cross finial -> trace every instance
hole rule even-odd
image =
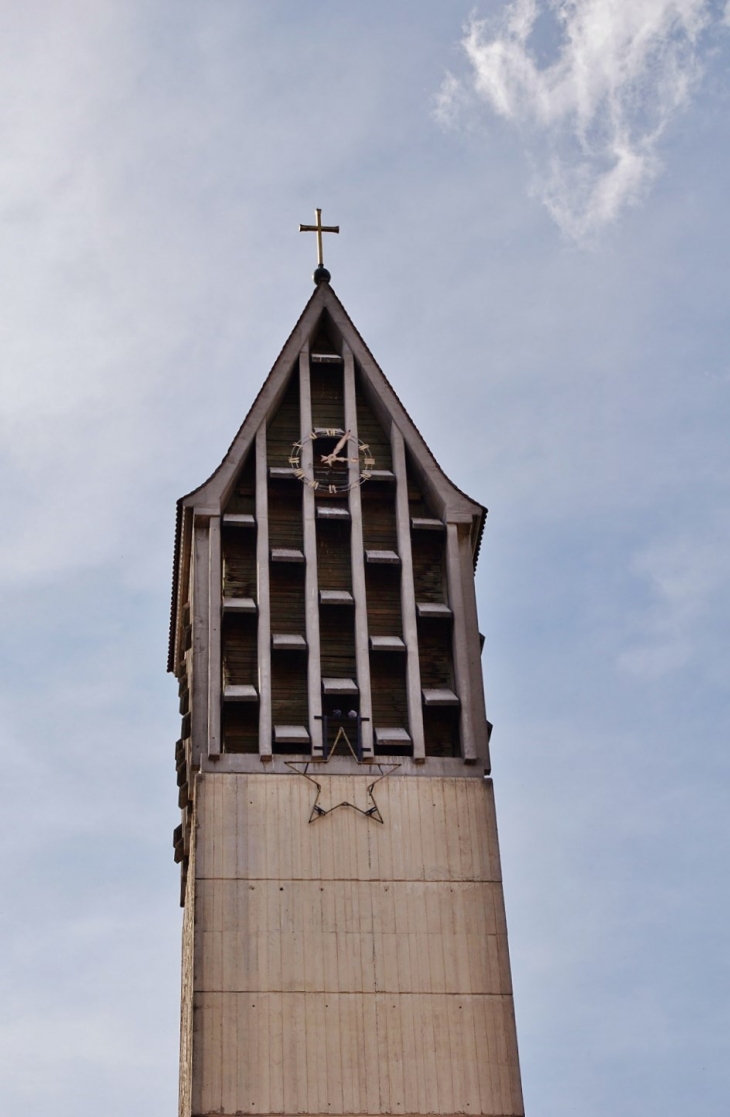
[[[339,234],[339,226],[328,226],[322,225],[321,218],[321,208],[315,208],[316,221],[316,225],[307,225],[299,223],[299,232],[315,232],[317,236],[317,259],[318,265],[314,275],[314,282],[319,283],[324,281],[328,282],[330,278],[330,273],[324,268],[323,257],[323,247],[322,234],[326,232]]]

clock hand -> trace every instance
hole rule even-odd
[[[350,436],[351,432],[350,431],[346,431],[337,444],[333,452],[333,456],[338,455],[342,449],[345,445]]]
[[[323,463],[330,464],[334,461],[342,448],[343,448],[350,436],[351,432],[347,431],[341,438],[330,455],[322,455],[321,459]]]

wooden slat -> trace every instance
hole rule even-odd
[[[383,652],[373,652],[370,659],[370,668],[372,692],[372,718],[374,727],[399,727],[408,730],[408,708],[406,692],[405,658],[402,654]]]
[[[258,703],[226,703],[223,708],[222,721],[222,727],[224,747],[224,752],[253,754],[258,752],[258,728],[259,718]]]
[[[449,622],[433,621],[429,618],[419,624],[419,644],[421,663],[421,678],[423,687],[429,689],[454,688],[454,678],[452,652],[451,627]]]
[[[343,428],[344,416],[343,370],[341,364],[324,364],[313,362],[310,370],[312,423],[310,428]]]
[[[223,567],[224,576],[223,589],[224,595],[230,597],[255,598],[257,589],[256,568],[256,533],[228,528],[224,525],[222,539]]]
[[[308,725],[308,703],[306,661],[306,653],[297,652],[274,651],[271,658],[272,692],[271,706],[273,725]],[[310,752],[309,745],[305,747],[287,746],[276,751],[294,752],[301,751]],[[272,834],[272,842],[277,841]]]
[[[323,677],[346,679],[354,679],[356,675],[355,647],[352,610],[340,609],[323,609],[320,617],[321,667]]]
[[[232,492],[225,509],[226,515],[234,516],[238,514],[253,516],[255,512],[255,488],[256,482],[255,455],[250,453],[242,466]]]
[[[374,550],[398,552],[398,541],[395,511],[395,495],[392,489],[374,488],[365,482],[361,488],[364,546],[366,550]]]
[[[317,522],[317,561],[320,590],[350,590],[352,585],[350,543],[350,522]]]
[[[421,532],[412,534],[412,548],[414,579],[416,598],[419,602],[443,603],[445,574],[444,565],[444,533]]]
[[[357,377],[357,420],[359,439],[369,445],[372,455],[375,459],[376,464],[374,468],[381,470],[392,470],[392,461],[389,435],[385,432],[375,416],[364,395],[360,382],[360,373]]]
[[[305,574],[304,567],[290,564],[272,564],[270,571],[270,589],[271,631],[295,633],[305,636],[306,632],[305,603]]]
[[[313,355],[313,359],[316,359],[316,355],[327,355],[333,357],[339,357],[340,353],[340,348],[332,341],[332,324],[328,314],[325,310],[317,322],[310,346],[311,351]]]
[[[448,691],[453,693],[456,687],[453,667],[451,626],[449,622],[427,618],[419,622],[419,648],[421,671],[421,679],[424,690]],[[452,708],[438,708],[429,704],[424,711],[424,726],[426,754],[430,756],[448,756],[455,757],[460,755],[460,714],[457,700]]]
[[[223,621],[222,635],[223,657],[223,671],[224,685],[232,685],[257,684],[257,619],[255,614],[245,613],[225,613]]]
[[[460,753],[460,734],[459,729],[460,715],[458,706],[437,708],[431,707],[424,710],[424,727],[426,750],[426,755],[434,757],[458,757]]]
[[[302,515],[302,491],[304,487],[299,483],[285,486],[273,481],[270,485],[268,509],[269,513],[269,529],[270,547],[294,550],[301,550],[303,546]]]
[[[288,468],[292,446],[300,439],[300,424],[299,383],[298,372],[294,370],[281,403],[275,415],[268,422],[268,467]]]
[[[400,569],[384,566],[367,566],[365,570],[365,581],[367,593],[367,613],[369,635],[402,636],[400,588]]]

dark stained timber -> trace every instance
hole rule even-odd
[[[226,513],[246,513],[253,514],[255,510],[255,461],[254,454],[250,454],[240,473],[225,509]]]
[[[405,656],[386,652],[372,652],[370,658],[373,722],[374,728],[408,728],[408,714],[405,669]],[[391,745],[381,748],[375,747],[376,754],[391,754],[402,753],[408,756],[412,751],[412,745],[395,747]]]
[[[343,429],[344,417],[344,395],[342,366],[338,365],[326,365],[313,363],[310,371],[311,399],[313,428]],[[316,455],[317,447],[316,441],[313,449]]]
[[[460,753],[459,720],[459,709],[454,707],[424,709],[424,724],[426,755],[437,757],[458,757]]]
[[[320,520],[317,524],[317,548],[318,582],[320,589],[329,590],[351,590],[350,522],[324,522]]]
[[[415,596],[416,601],[431,602],[445,602],[445,571],[444,566],[445,534],[426,532],[412,532],[412,552]]]
[[[419,663],[422,689],[456,689],[453,656],[453,626],[449,615],[443,617],[418,620]],[[446,604],[445,532],[435,531],[412,530],[411,537],[415,598],[418,603]],[[423,712],[426,756],[457,757],[461,754],[459,707],[442,708],[426,707]],[[417,519],[437,519],[414,479],[412,467],[408,462],[408,496],[410,517]]]
[[[310,344],[309,348],[311,354],[328,354],[334,356],[341,356],[340,349],[333,339],[333,327],[328,315],[324,313],[319,322],[316,334]]]
[[[401,575],[399,566],[369,565],[366,568],[366,584],[368,631],[371,636],[402,636],[400,580]]]
[[[424,689],[454,689],[454,682],[452,648],[452,627],[449,620],[426,620],[418,621],[421,684]]]
[[[272,719],[274,725],[306,726],[308,722],[306,652],[274,651],[272,655]],[[273,746],[275,753],[308,753],[311,746],[290,744],[276,745]]]
[[[303,545],[302,510],[302,487],[297,480],[280,482],[270,482],[268,487],[269,525],[269,548],[282,548],[301,549]]]
[[[223,569],[223,597],[247,597],[255,599],[257,590],[256,567],[256,542],[255,531],[224,527],[222,537]]]
[[[362,504],[364,549],[389,550],[397,551],[397,533],[394,494],[388,488],[379,486],[369,487],[364,485],[362,489]]]
[[[353,609],[324,607],[320,612],[321,673],[323,677],[342,678],[356,678],[354,630],[354,616]]]
[[[375,468],[379,470],[392,470],[392,455],[389,437],[383,429],[373,412],[364,396],[362,388],[362,377],[357,375],[357,412],[358,436],[361,441],[368,444],[376,463]]]
[[[291,377],[289,384],[279,408],[267,431],[267,460],[270,467],[287,467],[292,446],[300,437],[299,379],[295,372]]]
[[[223,621],[223,686],[257,685],[257,617],[253,615],[225,615]]]
[[[258,704],[252,703],[225,703],[223,710],[223,732],[224,752],[229,753],[243,753],[254,754],[258,753],[258,725],[259,715]]]
[[[276,564],[270,566],[270,594],[271,628],[272,634],[298,634],[304,636],[306,631],[305,616],[305,593],[304,566],[295,564]]]
[[[430,518],[436,515],[426,500],[414,476],[414,473],[409,454],[406,455],[406,462],[409,506],[410,514],[413,517]]]

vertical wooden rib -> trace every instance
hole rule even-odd
[[[309,730],[313,756],[321,756],[323,751],[322,745],[321,700],[321,671],[315,504],[314,490],[306,483],[303,487],[302,509],[303,521],[303,547],[305,559],[305,619],[308,650],[308,674],[307,679]],[[305,440],[312,430],[311,393],[308,346],[304,347],[299,357],[300,397],[300,437]],[[303,470],[308,477],[313,476],[313,449],[311,440],[307,439],[303,444],[301,461]]]
[[[406,465],[403,437],[394,422],[391,428],[391,442],[394,470],[396,477],[396,519],[399,555],[401,560],[401,606],[403,637],[407,651],[407,697],[410,732],[413,743],[413,757],[416,762],[425,762],[425,745],[421,691],[418,639],[413,573]]]
[[[258,640],[259,737],[259,754],[263,757],[270,757],[272,752],[271,689],[271,649],[269,575],[269,546],[266,426],[263,422],[256,435],[256,510],[257,532],[256,548],[257,568]]]
[[[361,494],[358,480],[359,464],[352,461],[349,465],[349,479],[352,485],[349,495],[349,504],[351,520],[351,553],[352,589],[355,606],[355,648],[357,681],[360,697],[360,711],[362,719],[362,739],[363,755],[373,756],[372,706],[365,579]],[[354,439],[358,439],[357,410],[354,359],[351,351],[346,344],[343,348],[344,371],[345,429],[351,431]]]
[[[209,613],[209,521],[196,517],[194,524],[194,558],[193,581],[193,648],[192,727],[193,746],[198,756],[207,752],[208,717],[208,663],[209,641],[208,621]]]
[[[222,572],[221,557],[221,516],[212,516],[209,525],[209,563],[208,572],[209,594],[209,653],[208,676],[208,754],[218,756],[221,752],[221,628],[222,612],[221,589]]]
[[[447,524],[447,573],[450,605],[453,615],[453,653],[456,690],[460,700],[460,723],[462,756],[466,760],[474,760],[476,756],[471,672],[468,651],[468,638],[459,536],[459,525],[451,522]]]

